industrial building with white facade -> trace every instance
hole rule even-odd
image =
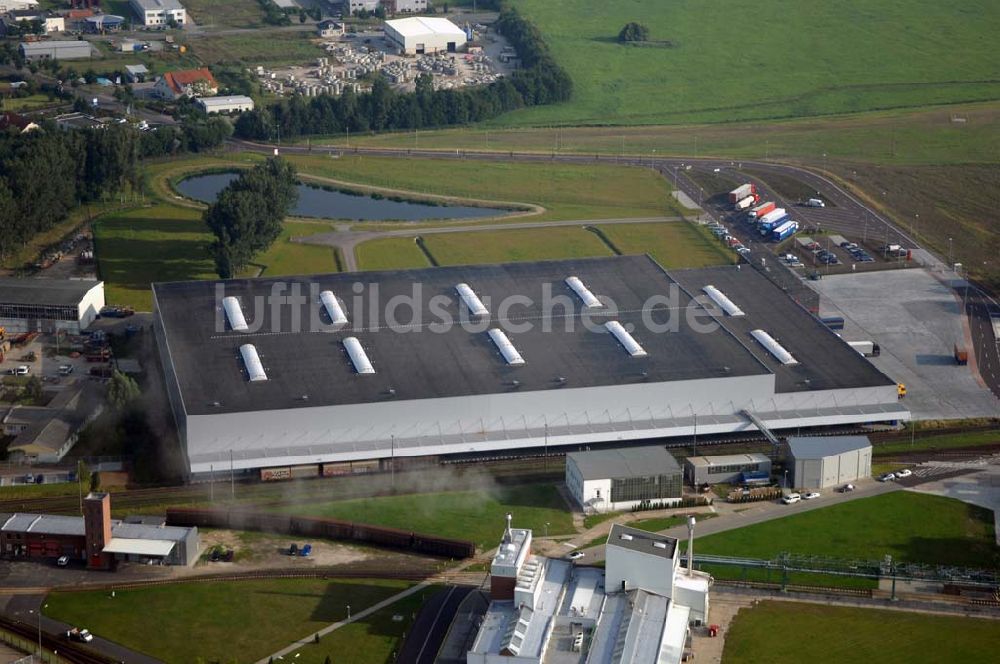
[[[570,493],[585,511],[603,512],[628,510],[645,504],[666,507],[679,503],[683,497],[682,472],[678,463],[664,446],[643,446],[573,452],[566,455],[566,485]]]
[[[666,271],[647,256],[620,257],[268,279],[166,283],[153,285],[154,322],[170,399],[191,472],[306,466],[357,460],[473,453],[564,446],[569,451],[600,443],[756,431],[761,424],[773,430],[907,420],[894,383],[756,271],[727,267]],[[703,293],[711,285],[714,296],[727,295],[727,314]],[[396,306],[403,298],[413,298],[413,308]]]
[[[413,55],[446,52],[452,53],[464,50],[468,39],[467,32],[446,19],[430,17],[410,17],[401,19],[385,21],[385,37],[402,54]]]
[[[71,334],[78,334],[95,320],[105,305],[104,285],[103,281],[42,279],[0,278],[0,327],[4,327],[8,333],[37,332],[47,333],[64,332]]]
[[[527,664],[592,662],[596,663],[617,662],[635,664],[678,664],[684,660],[690,624],[708,622],[710,613],[709,594],[713,579],[701,571],[688,572],[680,567],[678,539],[614,523],[608,538],[605,568],[575,566],[567,561],[531,554],[532,531],[508,527],[490,567],[490,604],[482,617],[466,656],[467,664]]]
[[[787,439],[788,449],[788,465],[792,471],[791,486],[804,489],[821,489],[839,486],[871,476],[872,445],[866,436],[846,436],[812,437],[792,436]]]

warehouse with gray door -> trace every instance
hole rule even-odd
[[[789,437],[787,441],[789,449],[789,466],[793,469],[792,486],[804,489],[819,489],[833,487],[871,476],[871,463],[872,445],[866,436],[832,436],[830,437]]]

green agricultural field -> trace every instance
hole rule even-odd
[[[888,443],[876,444],[873,449],[874,457],[927,450],[939,450],[1000,444],[1000,431],[984,431],[950,434],[934,435],[930,431],[917,433],[912,442],[909,438],[901,439]]]
[[[692,0],[665,3],[630,0],[515,0],[514,4],[538,26],[557,60],[567,69],[574,82],[574,97],[569,103],[525,109],[499,118],[498,123],[510,125],[590,124],[671,124],[812,116],[1000,98],[1000,69],[991,45],[1000,25],[1000,16],[991,0],[972,0],[959,6],[926,0],[849,0],[837,3],[807,0],[792,4],[770,0],[754,3],[725,0],[709,3]],[[655,43],[640,47],[616,43],[617,32],[629,20],[647,25]]]
[[[838,160],[905,165],[991,163],[1000,159],[1000,104],[991,102],[924,109],[905,109],[838,116],[777,121],[671,126],[531,127],[515,128],[482,127],[420,131],[421,148],[552,152],[558,144],[560,153],[651,156],[655,154],[748,159],[822,160],[825,153],[830,163]],[[388,147],[412,147],[412,133],[389,133],[351,138],[352,144]],[[329,142],[343,146],[344,137]]]
[[[185,7],[198,26],[204,29],[210,29],[220,27],[253,28],[262,26],[263,11],[259,3],[255,0],[228,0],[224,3],[217,0],[186,0]]]
[[[264,39],[259,33],[231,34],[220,35],[210,33],[200,37],[188,37],[187,45],[196,56],[206,65],[221,63],[265,64],[290,64],[305,65],[326,54],[317,41],[313,39],[314,34],[311,29],[303,32],[269,31]]]
[[[413,238],[391,237],[367,241],[357,246],[356,255],[360,270],[388,270],[418,268],[430,266],[425,256],[417,246]]]
[[[765,661],[771,664],[800,664],[804,662],[836,662],[840,664],[858,664],[872,662],[883,664],[937,664],[943,662],[984,662],[992,660],[1000,647],[1000,622],[993,620],[791,602],[763,601],[751,608],[743,608],[737,613],[727,633],[722,660],[723,664],[754,664]]]
[[[608,256],[613,254],[598,236],[580,227],[555,227],[551,228],[464,232],[426,235],[424,239],[428,249],[440,265],[450,265],[531,261],[601,256]]]
[[[886,553],[900,561],[973,567],[994,567],[1000,564],[1000,552],[995,545],[992,514],[987,510],[951,499],[902,491],[896,491],[885,495],[861,499],[733,530],[697,538],[697,550],[705,554],[730,555],[772,559],[782,552],[845,559],[881,560]]]
[[[736,254],[729,251],[703,228],[687,222],[673,222],[599,226],[600,229],[623,254],[648,253],[663,266],[667,268],[686,268],[735,263]]]
[[[167,662],[252,662],[265,657],[296,640],[345,617],[348,603],[354,613],[406,589],[411,584],[401,581],[375,580],[274,579],[259,581],[184,583],[115,592],[114,599],[105,591],[51,593],[47,598],[46,615],[70,624],[85,626],[98,635]]]
[[[328,157],[292,155],[287,158],[303,173],[362,185],[470,199],[541,205],[548,210],[542,215],[532,216],[530,220],[557,220],[673,216],[680,213],[672,196],[669,184],[652,170],[610,165],[595,165],[474,162],[474,167],[452,160],[380,158],[352,155],[333,160]]]
[[[512,513],[514,526],[533,529],[536,535],[543,535],[547,528],[549,535],[573,534],[572,516],[553,484],[532,484],[509,488],[493,486],[479,491],[461,491],[383,496],[364,499],[342,500],[323,503],[315,502],[282,509],[296,514],[347,519],[405,529],[447,537],[473,540],[479,548],[490,549],[496,546],[503,531],[505,514]]]

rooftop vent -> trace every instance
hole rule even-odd
[[[571,276],[565,279],[565,283],[580,297],[586,307],[591,308],[601,307],[602,305],[598,299],[583,283],[577,276]]]
[[[780,362],[785,365],[794,365],[799,363],[790,353],[765,331],[760,329],[751,330],[751,335],[773,355]]]
[[[375,370],[359,340],[352,336],[344,339],[342,343],[350,358],[354,366],[356,372],[361,375],[376,374]]]
[[[631,541],[634,539],[632,535],[627,533],[624,533],[620,535],[620,539],[626,541]]]
[[[348,319],[337,298],[331,290],[325,290],[320,293],[320,300],[330,318],[333,325],[344,325],[348,323]]]
[[[497,328],[491,328],[488,332],[491,339],[497,347],[504,358],[508,365],[524,365],[525,361],[503,331]]]
[[[654,541],[653,544],[654,547],[660,549],[666,549],[668,548],[666,542],[660,541]]]
[[[248,327],[239,301],[235,296],[228,296],[223,298],[222,304],[229,324],[231,329],[235,331],[248,331]]]
[[[647,355],[646,351],[642,347],[618,321],[608,321],[605,325],[606,329],[618,340],[629,354],[631,357],[643,357]]]
[[[489,311],[477,295],[467,283],[460,283],[455,287],[457,292],[470,311],[473,316],[485,316],[489,315]]]
[[[257,382],[266,381],[267,377],[254,344],[244,344],[239,348],[250,382]]]
[[[741,317],[745,315],[743,311],[738,307],[722,292],[712,285],[706,285],[702,290],[707,294],[712,301],[716,303],[727,315],[735,317]]]

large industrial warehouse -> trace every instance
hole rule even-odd
[[[0,324],[8,333],[35,332],[51,333],[60,332],[78,334],[89,326],[98,316],[105,303],[104,285],[103,281],[6,278],[0,278]]]
[[[413,55],[446,52],[453,53],[464,49],[468,39],[467,33],[447,19],[430,17],[410,17],[385,22],[385,37],[403,54]]]
[[[605,258],[265,279],[154,284],[155,325],[171,402],[191,472],[308,466],[370,459],[479,452],[548,446],[580,446],[606,442],[752,431],[761,423],[772,430],[908,419],[894,383],[756,271],[733,266],[667,272],[647,256]],[[414,308],[389,306],[416,295]],[[445,317],[468,324],[442,325]]]

